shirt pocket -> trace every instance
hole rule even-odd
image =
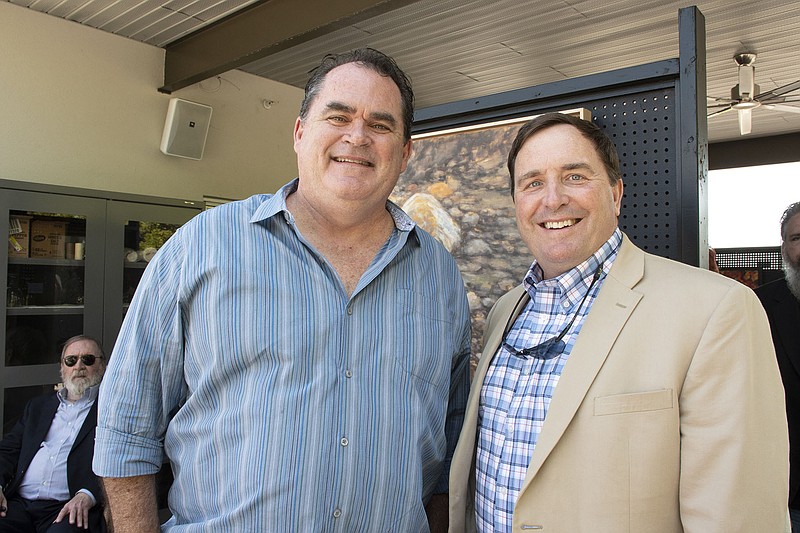
[[[402,348],[393,352],[400,367],[419,380],[432,384],[438,389],[448,387],[452,359],[459,349],[457,335],[458,327],[453,323],[454,313],[441,301],[413,291],[401,289],[396,294],[396,344]]]
[[[594,399],[594,416],[602,416],[627,413],[643,412],[669,409],[673,408],[675,401],[672,389],[661,389],[661,390],[622,394],[608,396],[598,397]]]

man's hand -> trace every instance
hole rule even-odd
[[[69,516],[69,523],[85,529],[89,529],[89,524],[88,517],[89,511],[93,505],[91,498],[85,493],[79,492],[63,507],[54,521],[54,523],[59,523],[64,517]]]
[[[0,490],[0,517],[4,517],[6,516],[7,506],[7,501],[1,488]]]

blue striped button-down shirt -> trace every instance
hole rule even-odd
[[[555,389],[583,323],[622,242],[622,233],[617,229],[598,251],[578,266],[555,278],[542,280],[540,267],[534,262],[523,283],[531,298],[506,335],[506,343],[518,350],[535,346],[558,335],[575,315],[575,320],[563,338],[566,347],[559,355],[550,359],[517,357],[501,346],[491,364],[481,390],[479,412],[479,432],[476,461],[476,518],[478,530],[484,533],[511,532],[513,510]],[[591,281],[601,265],[602,274],[593,286]]]
[[[387,204],[397,226],[350,296],[327,261],[300,235],[284,202],[297,184],[293,181],[273,196],[259,195],[207,211],[186,224],[162,247],[145,272],[116,343],[101,390],[94,468],[100,476],[120,477],[151,474],[161,467],[163,446],[176,476],[168,499],[174,516],[163,529],[170,531],[329,532],[428,531],[424,505],[432,493],[446,492],[449,461],[460,430],[469,382],[469,313],[462,278],[450,254],[393,204]]]

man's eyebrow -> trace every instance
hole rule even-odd
[[[336,101],[332,101],[327,103],[325,107],[327,110],[345,112],[343,113],[354,114],[356,109],[346,104]]]
[[[369,118],[376,121],[384,122],[393,126],[397,126],[398,122],[397,118],[391,113],[387,112],[374,112],[369,114]],[[354,107],[338,101],[331,101],[325,105],[326,110],[342,112],[348,114],[355,114],[356,110]]]
[[[541,171],[538,169],[532,169],[522,174],[517,177],[516,182],[518,184],[527,179],[533,178],[541,175]]]
[[[580,170],[585,169],[592,170],[592,167],[588,163],[582,162],[576,162],[574,163],[570,163],[563,166],[562,167],[563,170]]]
[[[397,120],[393,114],[386,112],[373,112],[375,113],[370,113],[369,117],[373,120],[377,121],[384,122],[392,126],[397,126]]]

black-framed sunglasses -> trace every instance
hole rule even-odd
[[[602,263],[595,272],[592,280],[575,313],[567,325],[563,328],[559,334],[546,340],[535,346],[519,350],[510,345],[505,339],[501,346],[518,358],[526,359],[529,357],[546,360],[552,359],[563,353],[566,348],[566,343],[562,340],[573,324],[589,294],[602,273]]]
[[[102,357],[91,354],[83,354],[81,355],[72,355],[64,356],[63,361],[64,365],[68,367],[72,367],[76,365],[79,358],[85,366],[92,366],[97,359],[102,359]]]

